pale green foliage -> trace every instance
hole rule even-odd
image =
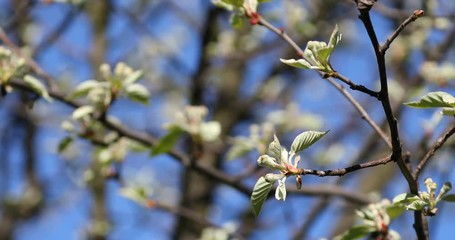
[[[389,200],[383,198],[382,202],[370,204],[366,207],[360,210],[357,210],[356,213],[361,223],[351,228],[342,234],[334,238],[336,240],[345,240],[358,239],[363,238],[372,234],[376,234],[384,239],[396,240],[400,239],[400,235],[396,232],[388,228],[392,219],[402,214],[402,209],[398,208],[392,204]]]
[[[455,65],[451,63],[447,62],[441,63],[443,64],[439,64],[436,62],[432,61],[428,61],[424,63],[423,63],[420,68],[420,72],[425,80],[442,85],[446,84],[448,81],[455,80]]]
[[[16,77],[21,77],[23,74],[25,70],[25,59],[19,57],[15,54],[9,49],[3,46],[0,46],[0,84],[6,84],[11,78]]]
[[[433,216],[437,213],[438,209],[436,207],[441,200],[446,201],[451,201],[453,195],[446,194],[451,190],[452,186],[450,182],[444,183],[439,192],[437,196],[436,193],[437,185],[431,178],[427,178],[424,182],[426,187],[427,192],[419,192],[418,196],[416,195],[404,193],[397,196],[392,200],[395,205],[400,205],[404,206],[406,210],[417,211],[422,211],[426,215]]]
[[[46,87],[45,88],[44,84],[34,77],[30,75],[26,75],[24,78],[24,82],[31,88],[32,88],[34,92],[41,96],[46,100],[49,102],[52,102],[52,98],[50,97]]]
[[[123,62],[121,62],[116,65],[114,70],[112,71],[110,66],[107,64],[100,65],[101,78],[97,80],[88,80],[80,83],[72,93],[71,97],[74,98],[86,97],[90,104],[95,107],[96,110],[105,111],[118,96],[124,96],[131,100],[139,102],[143,104],[148,104],[150,93],[144,86],[136,83],[143,75],[142,70],[134,70]]]
[[[338,32],[338,27],[336,26],[332,34],[328,43],[316,41],[310,41],[308,42],[303,54],[303,58],[299,59],[280,59],[280,61],[288,65],[299,68],[309,69],[313,69],[321,71],[328,74],[335,72],[330,63],[330,57],[334,49],[341,39],[341,33]]]
[[[431,92],[422,97],[419,101],[408,102],[403,104],[411,107],[420,108],[443,108],[442,112],[440,112],[444,115],[454,116],[455,112],[455,97],[445,92],[439,92]]]
[[[296,179],[297,188],[301,188],[301,177],[299,177],[301,171],[297,168],[300,161],[300,156],[295,156],[295,154],[312,145],[324,136],[328,132],[307,131],[298,135],[294,140],[292,144],[290,153],[283,147],[282,147],[278,138],[274,135],[274,140],[270,143],[266,154],[259,156],[257,162],[261,166],[280,171],[280,174],[268,174],[258,180],[252,194],[252,201],[253,209],[257,216],[266,197],[258,197],[264,195],[264,182],[270,183],[270,188],[276,180],[278,182],[278,186],[275,192],[275,198],[278,200],[286,200],[286,189],[285,182],[288,176],[293,175],[299,176]]]
[[[265,177],[260,177],[262,178],[259,178],[254,187],[253,190],[251,197],[251,201],[254,213],[258,216],[262,208],[262,206],[270,191],[273,185],[273,182],[270,182],[265,179]]]
[[[248,137],[239,136],[231,139],[232,145],[228,151],[226,155],[226,160],[231,160],[239,158],[256,149],[260,154],[264,154],[267,149],[267,143],[272,136],[274,131],[274,128],[272,124],[266,122],[260,125],[254,124],[250,126],[250,133]]]
[[[191,136],[193,140],[199,143],[206,142],[212,142],[218,140],[221,133],[221,126],[219,122],[213,121],[204,121],[208,113],[208,109],[204,106],[186,106],[183,110],[177,113],[173,122],[165,124],[164,128],[168,130],[168,133],[162,137],[152,150],[152,155],[155,155],[167,152],[172,149],[172,148],[182,133],[187,133]]]

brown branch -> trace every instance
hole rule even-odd
[[[383,158],[365,163],[358,164],[348,167],[339,169],[329,170],[320,170],[304,169],[299,169],[300,174],[305,175],[315,175],[320,177],[333,176],[343,176],[346,174],[362,169],[373,167],[380,165],[383,165],[393,161],[391,157],[389,156],[384,158]]]
[[[442,135],[433,145],[426,153],[417,166],[415,170],[413,175],[416,180],[418,179],[421,172],[426,166],[429,162],[429,160],[433,157],[437,150],[441,148],[446,142],[455,132],[455,126],[454,126]]]
[[[385,61],[385,53],[382,49],[376,36],[374,28],[371,21],[369,11],[373,4],[372,0],[368,2],[372,5],[368,7],[360,6],[358,2],[365,2],[366,0],[357,1],[360,14],[359,18],[363,23],[373,47],[375,54],[379,72],[381,89],[380,90],[380,100],[389,125],[392,143],[392,160],[396,161],[400,169],[408,184],[411,193],[418,195],[418,184],[406,162],[402,154],[402,144],[399,135],[397,119],[395,117],[392,110],[388,94],[389,94]],[[428,232],[424,230],[427,229],[426,224],[423,218],[421,211],[416,211],[414,215],[414,226],[418,239],[428,239]]]

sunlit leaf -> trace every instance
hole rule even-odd
[[[448,107],[455,107],[455,97],[447,93],[443,92],[430,92],[424,96],[418,101],[411,102],[405,103],[404,104],[411,107],[422,108],[427,108]]]
[[[291,155],[293,155],[307,148],[316,142],[320,139],[326,134],[328,133],[328,131],[324,132],[312,131],[307,131],[298,135],[294,140],[291,146],[290,156]]]
[[[221,0],[222,2],[238,7],[242,7],[244,0]]]
[[[455,108],[448,108],[446,107],[442,109],[441,113],[446,116],[455,116]]]
[[[267,197],[272,187],[273,183],[267,181],[264,177],[260,177],[262,178],[259,178],[254,187],[253,190],[251,197],[251,201],[253,209],[254,212],[256,216],[258,216]]]
[[[426,206],[429,204],[425,201],[419,199],[419,200],[412,201],[411,203],[406,206],[407,211],[408,210],[412,210],[417,211],[421,210]]]
[[[401,193],[403,194],[400,194],[395,197],[394,197],[393,201],[394,205],[396,203],[405,203],[405,204],[418,200],[420,200],[419,196],[417,196],[413,194],[405,193]]]
[[[150,98],[150,94],[147,88],[146,89],[143,85],[137,84],[131,84],[126,87],[125,90],[128,96],[128,98],[134,101],[144,104],[148,104],[149,98]]]
[[[308,69],[320,69],[317,67],[312,66],[309,62],[308,62],[304,59],[297,59],[299,60],[291,59],[281,59],[280,57],[280,61],[288,65],[299,68]]]
[[[161,138],[160,139],[157,144],[153,147],[151,153],[153,156],[169,152],[174,146],[183,132],[180,128],[176,127],[171,127],[173,128],[170,128],[168,133]]]
[[[89,92],[89,91],[93,89],[93,88],[100,87],[100,82],[95,80],[88,80],[79,84],[76,88],[71,95],[71,98],[77,98],[86,96]]]
[[[406,207],[402,204],[393,204],[395,205],[391,205],[386,208],[386,211],[390,218],[391,219],[393,219],[399,216],[404,212],[405,208]]]
[[[126,86],[134,83],[140,79],[143,75],[143,71],[139,70],[137,70],[135,71],[129,75],[128,76],[124,81],[124,85]]]
[[[50,97],[46,88],[43,83],[36,78],[30,75],[26,75],[24,78],[24,82],[30,87],[32,88],[34,92],[35,92],[49,102],[52,102],[52,98]]]
[[[269,144],[267,154],[272,157],[276,159],[280,159],[281,158],[282,146],[281,146],[279,141],[275,134],[274,136],[274,140]]]
[[[94,113],[95,109],[93,106],[88,105],[84,105],[74,110],[72,114],[72,119],[77,120],[78,120],[84,117],[89,115],[90,114]]]

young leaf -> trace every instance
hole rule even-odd
[[[450,195],[446,195],[441,199],[444,201],[451,202],[455,202],[455,194],[448,194]]]
[[[403,193],[401,194],[400,194],[395,197],[394,198],[392,202],[395,204],[398,203],[402,203],[406,204],[420,199],[419,197],[413,194]]]
[[[267,154],[273,158],[278,159],[280,159],[281,158],[282,146],[281,146],[279,141],[275,134],[274,137],[274,139],[269,145],[268,149]]]
[[[436,199],[436,203],[437,202],[443,198],[452,188],[452,184],[449,182],[445,182],[441,188],[441,189]]]
[[[307,61],[304,59],[297,59],[299,60],[291,59],[284,59],[280,58],[280,60],[281,62],[293,67],[301,68],[306,69],[319,69],[319,67],[313,66]]]
[[[171,127],[166,135],[164,135],[152,149],[151,154],[153,156],[165,153],[169,151],[173,148],[175,144],[178,140],[180,136],[183,132],[180,128],[176,127]]]
[[[441,112],[443,115],[448,116],[455,116],[455,108],[443,108]]]
[[[77,98],[86,96],[89,92],[92,89],[100,86],[100,82],[95,80],[86,80],[88,81],[84,81],[78,85],[74,91],[71,95],[71,98]]]
[[[411,203],[406,206],[407,211],[408,210],[411,210],[416,211],[421,210],[426,206],[429,204],[425,201],[419,199],[419,200],[412,201]]]
[[[244,1],[245,0],[221,0],[222,2],[238,7],[242,7],[242,5]]]
[[[143,72],[140,70],[136,70],[138,71],[135,71],[129,75],[128,76],[124,81],[124,85],[127,86],[134,83],[138,80],[143,76]]]
[[[93,106],[88,105],[84,105],[74,110],[72,114],[72,119],[77,120],[78,120],[88,115],[93,113],[95,110]]]
[[[229,21],[232,27],[239,29],[243,27],[244,23],[244,15],[243,15],[239,13],[235,12],[230,17]]]
[[[420,101],[416,101],[405,103],[404,104],[411,107],[422,108],[427,108],[448,107],[455,107],[455,97],[447,93],[443,92],[431,92],[421,98]]]
[[[69,136],[68,136],[64,138],[59,142],[58,147],[58,152],[61,153],[66,149],[67,149],[68,145],[69,147],[70,145],[74,140],[73,137]]]
[[[144,104],[148,104],[149,98],[150,98],[150,94],[148,90],[143,85],[137,84],[130,84],[132,85],[128,85],[125,90],[129,98],[134,101]]]
[[[254,212],[256,216],[258,216],[262,208],[262,206],[269,193],[271,189],[273,184],[272,182],[268,182],[264,177],[260,177],[262,178],[259,178],[254,187],[253,190],[251,197],[251,201],[253,209]]]
[[[405,208],[405,206],[401,204],[393,204],[395,205],[391,205],[386,208],[386,211],[390,218],[391,219],[393,219],[399,216],[404,212]]]
[[[24,82],[30,87],[39,95],[49,102],[52,102],[52,98],[49,95],[45,86],[39,80],[34,77],[30,75],[26,75],[24,78]]]
[[[323,137],[324,135],[328,133],[328,131],[324,132],[312,131],[307,131],[298,135],[294,140],[291,146],[290,156],[291,155],[293,155],[307,148]]]

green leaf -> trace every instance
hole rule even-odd
[[[165,153],[170,151],[174,146],[183,132],[180,128],[176,127],[171,127],[173,128],[170,128],[168,133],[161,138],[160,139],[156,145],[152,148],[151,155],[153,156]]]
[[[362,238],[375,231],[377,230],[373,227],[368,225],[359,225],[351,228],[342,234],[334,238],[334,240],[350,240]]]
[[[406,207],[402,204],[393,204],[395,205],[391,205],[386,208],[386,211],[390,218],[391,219],[393,219],[399,216],[404,212],[405,208]]]
[[[24,82],[30,87],[32,88],[32,90],[49,102],[52,102],[52,98],[50,97],[46,88],[43,83],[42,83],[36,78],[30,75],[26,75],[24,78]]]
[[[236,12],[232,14],[231,15],[229,21],[232,27],[239,29],[243,27],[244,23],[244,15],[240,13]]]
[[[448,116],[455,116],[455,108],[443,108],[441,112],[443,115]]]
[[[447,93],[443,92],[430,92],[421,98],[420,101],[409,102],[404,104],[411,107],[422,108],[427,108],[448,107],[455,107],[455,97]]]
[[[395,197],[394,198],[392,202],[395,204],[398,203],[402,203],[406,204],[421,199],[416,195],[407,193],[404,193],[400,194]]]
[[[100,82],[95,80],[86,80],[88,81],[84,81],[78,85],[71,95],[71,98],[77,98],[86,96],[93,88],[100,87]]]
[[[242,7],[244,0],[222,0],[222,2],[238,7]]]
[[[317,67],[312,66],[309,62],[308,62],[304,59],[297,59],[299,60],[291,59],[281,59],[280,57],[280,60],[281,62],[293,67],[301,68],[306,69],[320,69]]]
[[[219,122],[215,121],[211,121],[207,122],[201,123],[200,128],[200,134],[202,141],[207,142],[209,142],[217,140],[219,138],[221,131],[221,126]]]
[[[281,146],[278,138],[274,134],[274,139],[269,145],[268,149],[267,154],[273,158],[278,159],[280,159],[281,158],[282,146]]]
[[[455,194],[447,194],[449,195],[445,195],[442,199],[444,201],[451,202],[455,202]]]
[[[66,148],[67,150],[67,146],[68,148],[74,140],[74,138],[70,136],[68,136],[64,138],[59,142],[58,146],[57,150],[58,148],[58,153],[62,153]]]
[[[128,76],[124,81],[124,85],[127,86],[131,84],[133,84],[140,79],[143,75],[143,71],[139,70],[138,70],[136,71],[135,71],[129,75]]]
[[[441,188],[441,189],[436,199],[436,203],[437,202],[443,198],[452,188],[452,184],[449,182],[445,182]]]
[[[416,200],[407,205],[406,208],[408,210],[418,211],[423,209],[424,207],[428,205],[429,204],[425,201],[418,199],[420,200]]]
[[[126,93],[128,96],[128,98],[132,100],[146,105],[148,103],[150,96],[150,94],[147,88],[146,89],[143,85],[137,84],[129,84],[125,89]]]
[[[226,154],[226,160],[231,160],[239,158],[244,156],[255,148],[255,146],[249,138],[241,137],[236,137],[233,144]]]
[[[72,114],[72,119],[77,120],[78,120],[90,114],[94,113],[95,109],[93,106],[88,105],[84,105],[74,110]]]
[[[254,212],[256,216],[258,216],[267,197],[272,187],[273,183],[269,182],[263,177],[262,177],[260,178],[259,178],[254,187],[253,190],[251,197],[251,201],[253,209]]]
[[[316,142],[320,139],[326,134],[328,133],[328,131],[324,132],[312,131],[307,131],[298,135],[294,140],[291,146],[290,156],[291,154],[291,156],[307,148]]]

